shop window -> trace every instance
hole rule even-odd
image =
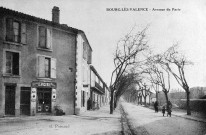
[[[6,51],[6,71],[5,69],[6,73],[6,74],[15,75],[19,75],[19,53],[14,52]]]
[[[56,59],[43,56],[39,56],[38,59],[38,77],[47,78],[56,78]]]
[[[19,43],[26,44],[26,24],[24,23],[20,23],[20,22],[10,18],[7,18],[6,21],[6,41],[16,42]]]
[[[38,47],[40,48],[47,49],[51,49],[52,47],[52,41],[51,30],[42,26],[39,26],[39,42]]]

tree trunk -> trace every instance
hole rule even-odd
[[[165,96],[167,105],[168,107],[168,103],[169,99],[168,101],[168,95],[167,91],[164,91]]]
[[[158,91],[156,91],[156,101],[158,101]]]
[[[140,99],[140,103],[142,106],[142,95]]]
[[[110,114],[113,114],[113,99],[114,101],[113,97],[114,98],[113,94],[114,96],[114,92],[115,91],[111,90],[111,94],[110,107]]]
[[[144,104],[146,107],[146,95],[144,98]]]
[[[191,115],[190,104],[190,96],[189,98],[190,94],[189,87],[186,91],[185,89],[187,96],[187,115]]]

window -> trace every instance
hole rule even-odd
[[[56,78],[56,59],[43,56],[39,56],[38,59],[38,77],[47,78]]]
[[[85,105],[85,91],[81,91],[81,107],[84,107]]]
[[[87,45],[84,41],[83,43],[83,57],[86,61],[87,59]]]
[[[87,63],[90,64],[92,63],[92,53],[91,49],[88,49],[88,59]]]
[[[51,49],[52,45],[51,38],[52,38],[51,34],[51,30],[42,26],[40,26],[39,29],[39,43],[38,47],[40,48],[47,49]]]
[[[26,25],[25,23],[21,23],[18,21],[14,20],[10,18],[7,18],[6,21],[6,41],[9,41],[19,43],[26,44]]]
[[[84,42],[83,43],[83,58],[88,62],[86,63],[91,64],[92,60],[91,61],[92,57],[92,52],[90,48],[89,49],[89,45]]]
[[[19,75],[19,53],[12,52],[6,51],[6,74],[17,75]]]

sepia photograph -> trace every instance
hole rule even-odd
[[[0,135],[206,135],[206,37],[206,0],[200,0],[76,0],[0,0]]]

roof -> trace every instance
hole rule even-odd
[[[0,7],[0,11],[1,15],[10,15],[14,16],[27,20],[35,22],[41,23],[52,26],[53,27],[59,28],[60,29],[74,32],[76,34],[79,32],[77,31],[82,31],[82,32],[84,31],[74,28],[73,28],[63,24],[55,23],[55,22],[40,18],[26,14],[16,11],[2,7]]]

